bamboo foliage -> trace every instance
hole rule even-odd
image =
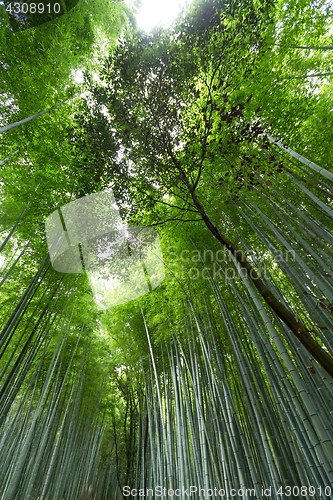
[[[0,248],[8,251],[1,273],[0,288],[8,308],[0,334],[0,500],[47,500],[113,500],[124,498],[125,481],[138,491],[166,487],[165,497],[171,498],[178,489],[182,500],[191,492],[193,499],[208,498],[216,488],[223,498],[232,499],[236,490],[238,498],[263,497],[263,489],[272,488],[269,497],[278,500],[286,487],[292,488],[290,498],[331,498],[333,489],[333,380],[314,360],[286,326],[265,304],[231,252],[223,262],[212,261],[222,273],[216,278],[211,268],[199,285],[185,284],[177,273],[171,273],[180,290],[176,297],[179,314],[162,308],[157,327],[159,338],[157,342],[155,324],[150,324],[143,304],[138,300],[147,352],[127,381],[125,361],[117,367],[120,374],[107,375],[105,385],[118,379],[118,409],[103,405],[104,387],[101,395],[85,397],[87,362],[90,355],[89,335],[84,348],[82,340],[89,328],[77,320],[78,308],[73,296],[80,292],[76,281],[52,275],[48,254],[39,266],[22,282],[21,293],[13,289],[26,253],[35,243],[32,235],[19,254],[9,250],[16,230],[28,208],[30,199],[18,219],[11,227]],[[250,196],[244,188],[237,200],[230,195],[206,199],[205,184],[196,186],[199,198],[205,201],[217,226],[226,227],[238,240],[243,251],[252,255],[251,261],[267,287],[293,315],[301,321],[325,350],[333,356],[333,290],[332,185],[333,174],[302,156],[267,134],[268,139],[287,154],[288,167],[283,166],[284,175],[267,181],[264,174],[255,173],[256,183]],[[50,109],[0,129],[1,134],[48,112]],[[198,240],[189,231],[191,244],[198,250],[206,246]],[[235,182],[231,161],[225,154],[224,164]],[[314,493],[301,494],[301,485],[315,488]],[[119,380],[130,382],[137,390],[131,392]],[[263,156],[273,161],[273,145]],[[233,279],[229,279],[229,270],[234,271]],[[8,162],[16,152],[0,163]],[[99,325],[96,321],[95,342]]]
[[[332,379],[309,359],[306,351],[276,316],[268,312],[231,253],[230,263],[215,262],[225,274],[228,290],[211,275],[209,279],[214,299],[215,316],[220,317],[232,355],[225,356],[213,318],[211,301],[203,295],[201,307],[199,297],[183,309],[187,321],[187,343],[182,332],[170,323],[174,333],[172,343],[167,347],[168,369],[162,362],[159,366],[164,382],[163,404],[157,405],[152,377],[145,379],[150,430],[149,435],[151,456],[162,462],[166,454],[172,470],[178,470],[175,488],[186,489],[192,484],[202,488],[224,488],[229,499],[231,488],[241,489],[254,488],[257,496],[263,495],[261,488],[273,486],[272,498],[279,498],[277,491],[288,485],[312,485],[319,490],[313,494],[319,498],[320,485],[332,485],[333,435],[332,430]],[[267,258],[253,252],[254,261],[266,283],[295,314],[301,314],[328,351],[332,353],[332,301],[333,295],[330,221],[332,209],[291,175],[287,175],[295,187],[282,187],[277,180],[269,189],[256,188],[256,199],[246,195],[236,203],[241,206],[239,213],[275,260],[274,267]],[[160,438],[157,429],[159,420],[169,429],[167,446]],[[232,263],[242,281],[227,279],[228,266]],[[156,483],[154,471],[151,482],[141,484],[142,488],[153,487]],[[302,192],[302,206],[296,206],[292,200]],[[240,232],[239,237],[245,250],[251,250]],[[320,212],[320,219],[316,219],[310,205]],[[329,498],[333,489],[326,488],[325,496]],[[304,181],[312,177],[303,169]],[[167,478],[164,473],[163,486],[168,488]],[[219,214],[225,223],[228,214]],[[289,214],[282,206],[290,207]],[[281,258],[281,250],[288,258]]]
[[[136,489],[154,488],[158,485],[169,490],[197,488],[192,496],[199,499],[199,489],[203,489],[207,498],[211,489],[224,490],[226,498],[231,498],[231,489],[242,490],[239,496],[245,498],[245,491],[252,489],[261,497],[262,488],[273,488],[272,498],[278,498],[279,487],[308,485],[317,488],[313,498],[322,498],[317,489],[323,486],[332,487],[333,434],[332,429],[333,387],[331,378],[317,365],[308,370],[307,352],[291,335],[279,319],[267,310],[231,253],[229,261],[216,263],[225,275],[226,288],[221,280],[209,275],[210,295],[192,297],[187,293],[183,311],[184,327],[179,328],[169,316],[168,328],[172,334],[169,342],[159,348],[152,344],[149,326],[141,309],[150,357],[149,367],[144,376],[144,390],[139,399],[139,431],[135,468],[132,472]],[[99,454],[104,428],[99,416],[98,402],[94,416],[88,417],[85,409],[81,415],[81,400],[84,383],[84,354],[81,359],[81,368],[68,386],[67,381],[75,349],[64,372],[62,368],[74,309],[70,312],[68,299],[60,308],[48,301],[31,330],[23,329],[21,352],[11,352],[1,375],[4,381],[1,390],[1,479],[3,499],[53,498],[58,499],[88,497],[90,483],[100,500],[121,497],[122,476],[119,472],[120,462],[110,457],[108,463],[100,462]],[[268,192],[258,187],[255,199],[245,195],[239,202],[241,216],[257,236],[268,253],[275,258],[277,266],[267,265],[267,257],[253,254],[255,264],[269,286],[290,309],[301,313],[328,350],[332,354],[332,312],[329,305],[333,296],[331,274],[333,265],[329,249],[332,242],[325,220],[330,218],[330,212],[321,210],[321,220],[316,220],[311,212],[293,204],[300,182],[289,176],[295,187],[282,190],[277,181]],[[3,328],[1,336],[2,356],[9,348],[11,339],[47,275],[48,258],[46,258],[26,289]],[[58,339],[42,385],[40,384],[46,354],[55,335]],[[227,280],[229,265],[233,265],[241,280]],[[51,290],[45,289],[40,300],[47,294],[56,294],[62,287],[61,281]],[[288,260],[278,258],[282,249],[288,252]],[[246,251],[251,250],[240,232],[241,242]],[[292,214],[287,216],[282,204],[288,204]],[[215,323],[223,324],[223,336]],[[308,203],[315,201],[310,195]]]

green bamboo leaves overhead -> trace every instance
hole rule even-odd
[[[156,225],[171,221],[202,222],[221,246],[231,252],[251,280],[258,294],[306,348],[312,357],[333,377],[333,358],[310,333],[302,320],[288,308],[261,276],[243,251],[239,236],[230,238],[218,223],[214,222],[203,199],[208,197],[211,203],[214,197],[208,184],[210,176],[215,182],[226,182],[216,176],[222,173],[228,175],[226,161],[233,162],[234,174],[228,178],[235,181],[226,194],[222,193],[214,208],[220,203],[229,203],[228,195],[235,203],[239,197],[235,193],[244,186],[243,177],[251,190],[256,184],[255,175],[271,175],[270,164],[277,164],[274,157],[264,158],[272,136],[266,132],[273,125],[265,123],[260,114],[261,105],[254,111],[251,102],[253,94],[246,96],[246,90],[255,73],[256,64],[260,67],[262,45],[266,35],[259,28],[271,29],[273,13],[268,3],[258,11],[252,6],[240,6],[232,13],[215,6],[205,27],[206,43],[199,44],[202,27],[195,14],[190,10],[186,21],[175,26],[172,36],[157,32],[147,36],[143,33],[134,34],[131,40],[123,40],[112,58],[107,59],[100,74],[101,82],[96,84],[90,79],[90,92],[94,104],[81,119],[82,128],[95,140],[97,152],[94,162],[96,177],[112,184],[128,219],[139,223],[143,218]],[[331,217],[332,209],[306,187],[299,183],[299,188]],[[285,150],[330,178],[330,172],[305,159],[289,148]],[[197,23],[198,39],[192,40],[190,28],[185,29],[186,23]],[[115,145],[113,155],[104,145],[109,142]],[[219,17],[219,31],[213,21],[214,16]],[[166,206],[174,208],[172,216],[168,215]],[[109,118],[101,116],[103,106],[108,114]],[[115,128],[109,127],[108,118],[115,124]],[[95,123],[101,124],[96,136]],[[179,43],[173,43],[173,37],[179,37]],[[274,169],[281,174],[281,164]],[[241,91],[238,84],[240,78],[243,83]],[[243,19],[247,7],[248,19]],[[312,104],[310,97],[303,101]],[[136,204],[127,202],[134,199]]]
[[[160,29],[150,34],[128,29],[115,48],[113,40],[118,35],[125,11],[118,2],[107,14],[116,21],[106,26],[113,55],[89,62],[82,87],[69,81],[65,75],[82,56],[67,51],[85,49],[92,35],[84,32],[73,49],[74,24],[68,24],[68,44],[62,49],[67,58],[55,69],[50,65],[64,27],[60,22],[53,35],[54,44],[46,54],[40,41],[34,39],[40,73],[50,77],[37,103],[39,83],[23,90],[12,65],[6,78],[2,104],[1,165],[0,360],[0,500],[111,500],[140,497],[191,498],[312,498],[319,500],[333,497],[333,240],[332,231],[333,203],[330,117],[332,94],[326,81],[305,78],[310,73],[330,76],[332,9],[323,2],[194,1],[169,31]],[[51,267],[44,227],[47,216],[72,201],[103,190],[113,190],[124,225],[152,226],[159,231],[166,279],[148,294],[106,311],[98,310],[86,275],[61,274]],[[94,10],[96,40],[101,38],[102,20]],[[38,70],[28,75],[28,61],[21,81],[34,83]],[[75,93],[76,97],[49,112],[41,112]],[[17,53],[18,40],[10,37]],[[96,52],[105,53],[102,44]]]

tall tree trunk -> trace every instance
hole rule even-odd
[[[45,114],[67,102],[68,99],[64,101],[52,107],[51,107],[44,111],[40,112],[22,120],[13,123],[0,128],[0,134],[14,128],[26,123],[36,118]]]
[[[316,184],[303,176],[300,175],[292,170],[285,167],[283,168],[289,173],[294,176],[299,180],[312,187],[316,189],[326,196],[327,197],[333,199],[333,194],[320,187],[318,184]]]
[[[192,199],[206,226],[216,239],[231,252],[250,278],[258,291],[268,305],[277,315],[290,329],[297,338],[305,347],[311,355],[327,372],[333,379],[333,359],[320,345],[317,341],[313,339],[310,333],[307,329],[272,293],[261,279],[257,272],[244,255],[243,251],[239,250],[235,245],[226,238],[212,222],[194,192],[193,188],[190,188]]]
[[[330,180],[333,180],[333,173],[321,167],[320,166],[304,157],[293,150],[285,146],[279,141],[275,139],[270,134],[266,134],[267,138],[273,143],[280,147],[283,150],[313,170],[314,170]]]

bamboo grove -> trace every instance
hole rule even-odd
[[[51,44],[49,56],[36,28],[2,37],[4,69],[0,109],[1,172],[0,353],[0,500],[110,500],[143,497],[218,498],[327,499],[333,497],[333,181],[332,164],[332,8],[324,2],[231,2],[194,0],[171,28],[145,33],[134,27],[133,14],[119,2],[104,3],[110,13],[105,26],[99,16],[90,20],[95,31],[91,41],[83,32],[85,10],[77,27],[71,16],[42,27]],[[87,271],[80,274],[55,271],[46,235],[46,220],[57,209],[91,194],[113,191],[120,216],[127,226],[155,228],[161,245],[164,279],[157,287],[151,287],[158,269],[144,267],[150,292],[110,308],[98,308]],[[78,29],[85,59],[91,46],[101,44],[91,61],[70,56]],[[40,72],[33,65],[33,58],[20,59],[19,46],[33,40]],[[77,69],[83,69],[83,83],[77,83],[72,76]],[[21,83],[15,77],[19,64],[25,64]],[[47,93],[38,75],[48,75]],[[10,63],[9,48],[18,51]],[[106,55],[105,39],[111,42]],[[69,57],[61,64],[61,53]]]

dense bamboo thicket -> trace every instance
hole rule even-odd
[[[131,498],[257,498],[328,499],[333,497],[333,295],[332,83],[332,9],[324,2],[224,2],[195,0],[171,28],[145,35],[128,22],[117,45],[115,41],[131,12],[117,3],[106,3],[115,20],[103,26],[100,16],[90,20],[95,31],[96,58],[88,63],[83,85],[68,76],[86,59],[71,58],[76,28],[86,57],[93,41],[83,36],[84,9],[77,28],[70,17],[56,25],[57,32],[44,28],[60,71],[55,70],[37,36],[38,28],[2,37],[4,66],[9,65],[0,104],[1,177],[0,344],[0,500],[111,500]],[[119,216],[129,227],[153,227],[160,240],[161,252],[141,261],[149,293],[111,308],[100,308],[88,273],[56,272],[44,227],[48,217],[63,206],[98,192],[114,193]],[[49,75],[48,93],[42,93],[38,107],[35,100],[40,86],[38,72],[28,59],[22,76],[26,89],[15,79],[15,63],[6,60],[11,45],[20,65],[19,43],[34,41],[41,76]],[[119,278],[127,264],[120,259],[116,268]],[[113,39],[107,56],[103,36]],[[85,270],[84,245],[77,249]],[[156,287],[162,263],[165,279]],[[62,232],[69,220],[62,214]],[[135,252],[128,236],[129,255]],[[102,219],[110,207],[101,207]],[[68,59],[61,62],[61,49]]]

